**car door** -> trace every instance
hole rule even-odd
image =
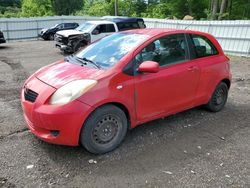
[[[107,36],[115,32],[116,32],[115,25],[113,24],[106,24],[106,31],[105,36]]]
[[[219,74],[221,70],[225,70],[224,63],[221,63],[229,60],[223,55],[223,56],[219,55],[219,51],[217,50],[215,46],[206,36],[195,34],[191,34],[189,35],[191,44],[193,46],[194,54],[194,61],[196,61],[199,66],[201,70],[200,82],[199,87],[197,93],[197,103],[207,102],[207,100],[210,96],[211,94],[214,90],[221,78],[220,78]]]
[[[135,56],[134,60],[137,68],[143,61],[154,61],[159,63],[161,69],[156,73],[138,73],[135,77],[135,96],[137,116],[138,121],[141,122],[160,116],[173,113],[192,107],[196,93],[198,84],[200,71],[198,65],[190,59],[187,41],[184,34],[173,34],[171,35],[163,36],[148,45],[144,48]]]

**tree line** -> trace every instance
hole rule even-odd
[[[231,20],[240,19],[250,19],[250,0],[0,0],[0,17],[29,17],[42,16],[65,15],[87,15],[94,16],[115,15],[115,1],[117,1],[118,13],[121,16],[130,16],[171,19],[183,19],[184,15],[189,15],[198,20],[216,20],[233,19]]]

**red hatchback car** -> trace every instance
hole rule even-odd
[[[214,37],[206,33],[186,30],[154,29],[139,29],[114,34],[106,37],[88,46],[76,54],[47,66],[34,73],[24,84],[21,95],[21,101],[25,119],[31,132],[44,141],[56,144],[75,146],[81,144],[90,152],[98,154],[108,152],[116,148],[123,140],[128,129],[134,128],[139,124],[180,112],[197,106],[204,105],[211,111],[216,112],[221,110],[226,103],[231,81],[229,60],[224,54],[221,47]]]

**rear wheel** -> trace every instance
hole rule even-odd
[[[221,82],[216,88],[210,100],[206,105],[205,107],[209,110],[213,112],[217,112],[221,110],[222,110],[226,103],[228,95],[228,86],[225,84],[227,83]]]
[[[102,154],[111,151],[117,147],[123,140],[126,134],[127,130],[127,119],[125,113],[119,108],[113,105],[107,105],[102,107],[101,107],[94,111],[89,117],[84,124],[81,133],[80,142],[89,152],[97,154]]]

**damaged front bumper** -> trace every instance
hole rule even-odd
[[[60,49],[60,50],[65,52],[69,52],[71,53],[76,51],[76,47],[79,43],[83,44],[87,44],[86,45],[90,43],[90,34],[86,33],[87,34],[76,35],[68,36],[70,37],[65,37],[61,35],[56,34],[55,39],[56,43],[55,46]]]

